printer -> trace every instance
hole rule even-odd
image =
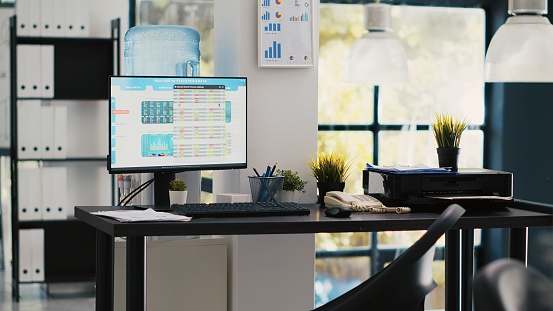
[[[364,193],[374,196],[388,206],[397,206],[427,204],[442,204],[459,203],[464,204],[509,202],[513,200],[513,173],[475,168],[459,168],[457,172],[420,172],[386,171],[368,167],[363,170],[363,183]]]

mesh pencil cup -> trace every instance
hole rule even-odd
[[[284,176],[266,177],[249,176],[250,189],[251,189],[252,202],[280,202],[283,185]]]

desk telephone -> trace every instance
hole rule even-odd
[[[411,209],[407,207],[387,207],[383,205],[380,201],[373,197],[369,195],[360,195],[350,194],[338,191],[331,191],[326,193],[324,200],[325,206],[328,205],[329,207],[336,206],[348,206],[351,210],[356,211],[364,212],[381,213],[389,212],[402,213],[407,213],[411,211]]]

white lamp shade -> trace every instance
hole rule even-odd
[[[349,56],[345,79],[348,82],[363,83],[377,85],[384,83],[397,82],[407,82],[408,78],[407,58],[404,50],[401,44],[393,34],[389,32],[369,32],[365,34],[352,45]]]
[[[535,15],[522,15],[520,16],[512,16],[508,18],[505,24],[500,27],[493,37],[487,52],[485,63],[485,82],[553,82],[553,27],[546,17]]]

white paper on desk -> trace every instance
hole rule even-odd
[[[507,197],[501,196],[487,196],[483,195],[485,196],[426,196],[429,198],[441,199],[446,200],[502,200],[509,201],[513,199],[513,197],[511,196],[505,196]]]
[[[121,222],[131,222],[154,221],[189,221],[193,218],[190,217],[163,212],[157,212],[150,208],[145,210],[129,210],[107,211],[92,212],[91,214],[109,217],[117,220]]]
[[[420,173],[450,173],[451,171],[446,168],[433,168],[425,165],[421,163],[416,164],[411,166],[405,165],[383,166],[378,166],[367,163],[365,167],[371,168],[377,170],[389,172]]]

